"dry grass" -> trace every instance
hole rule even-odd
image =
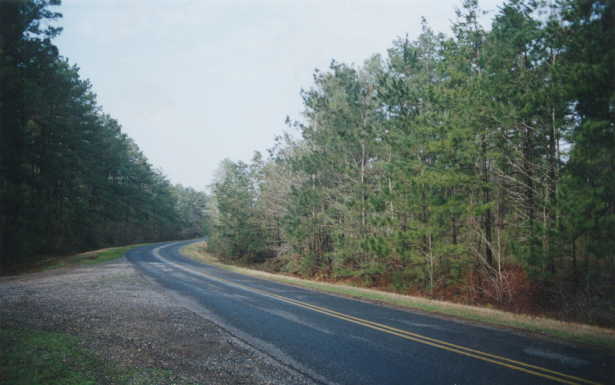
[[[181,250],[181,253],[190,258],[198,261],[204,263],[216,265],[230,268],[234,266],[226,265],[222,264],[220,260],[216,257],[210,254],[206,251],[207,247],[207,242],[195,242],[183,247]]]
[[[414,309],[493,325],[511,327],[520,330],[548,336],[556,337],[561,340],[577,343],[582,343],[615,349],[615,330],[590,325],[566,322],[548,318],[511,313],[499,310],[435,300],[421,297],[404,295],[357,287],[341,284],[313,281],[285,275],[272,273],[224,264],[218,258],[206,252],[206,242],[201,242],[188,245],[182,249],[182,253],[191,258],[200,262],[211,264],[234,272],[320,291],[388,304],[405,308]]]

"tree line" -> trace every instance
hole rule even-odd
[[[0,1],[0,271],[8,270],[41,256],[143,241],[156,241],[198,236],[204,229],[206,194],[179,185],[173,186],[161,172],[154,169],[132,139],[123,133],[119,123],[104,112],[98,104],[90,82],[80,77],[78,68],[61,55],[51,40],[62,31],[52,23],[62,15],[50,9],[60,3],[56,0]]]
[[[487,302],[529,311],[539,306],[602,323],[615,294],[615,77],[615,3],[607,0],[507,1],[495,13],[489,30],[478,21],[483,12],[475,0],[466,0],[459,8],[449,36],[433,31],[424,19],[418,39],[397,38],[385,56],[373,55],[360,66],[333,61],[326,71],[315,70],[313,87],[303,91],[304,115],[298,122],[287,119],[288,125],[298,130],[300,137],[280,136],[267,156],[257,153],[251,163],[224,160],[212,187],[210,251],[246,262],[266,261],[271,268],[308,276],[358,281],[363,284],[478,303]]]

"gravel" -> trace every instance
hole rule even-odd
[[[83,346],[92,351],[107,364],[134,368],[152,368],[170,370],[175,376],[173,383],[234,384],[309,384],[310,380],[231,335],[211,321],[191,311],[144,277],[123,258],[116,261],[100,265],[57,270],[0,279],[0,328],[27,328],[66,333],[79,337]]]

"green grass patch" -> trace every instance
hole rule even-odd
[[[204,263],[212,264],[225,269],[239,273],[314,290],[416,310],[492,325],[507,327],[536,334],[553,337],[563,341],[593,345],[613,350],[615,349],[615,330],[590,325],[565,322],[553,319],[512,313],[494,309],[435,300],[422,297],[404,295],[371,289],[350,286],[343,284],[320,282],[280,274],[276,274],[225,264],[207,252],[205,243],[193,243],[182,248],[181,252],[188,257]]]
[[[14,329],[2,329],[0,333],[0,344],[2,348],[2,355],[0,359],[0,384],[26,385],[49,384],[81,384],[85,385],[96,384],[96,362],[92,357],[78,347],[78,340],[71,336],[45,332]]]
[[[61,256],[52,256],[33,258],[30,261],[14,267],[9,271],[2,272],[8,275],[16,275],[29,273],[33,273],[61,268],[72,267],[83,265],[90,265],[107,262],[117,259],[125,255],[126,252],[134,248],[153,243],[142,243],[138,244],[107,248],[96,250],[88,251],[77,254]]]
[[[118,363],[104,362],[92,353],[81,346],[78,338],[67,334],[25,329],[14,329],[0,329],[0,385],[94,385],[102,382],[123,385],[142,385],[160,383],[180,383],[170,371],[155,369],[127,368]]]
[[[65,267],[72,267],[82,265],[92,265],[111,261],[123,257],[125,253],[134,248],[145,245],[148,243],[143,243],[141,244],[137,244],[125,246],[109,248],[84,252],[79,254],[62,257],[50,258],[41,263],[31,271],[50,270]]]
[[[90,255],[77,259],[76,263],[90,265],[109,261],[120,258],[125,255],[127,251],[141,245],[132,245],[128,246],[112,248],[97,252],[94,252]]]

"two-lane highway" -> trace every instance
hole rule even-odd
[[[193,261],[182,256],[179,250],[191,241],[146,246],[131,250],[126,256],[139,270],[207,316],[241,339],[318,382],[344,384],[502,384],[610,384],[615,376],[613,355],[605,352],[533,338],[497,328],[489,328],[321,293],[242,275]]]

